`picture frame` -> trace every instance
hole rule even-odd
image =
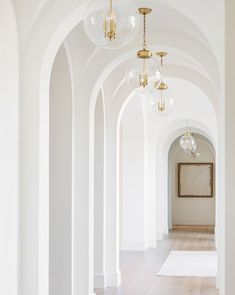
[[[213,163],[178,163],[178,198],[212,198],[213,196],[214,172]]]

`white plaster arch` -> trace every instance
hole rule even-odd
[[[162,142],[156,142],[156,145],[158,145],[158,148],[156,148],[156,152],[159,156],[156,159],[156,164],[158,168],[160,173],[157,174],[158,180],[158,190],[156,190],[157,206],[156,210],[157,210],[156,218],[157,226],[156,224],[158,238],[161,239],[163,234],[168,233],[168,183],[167,179],[168,171],[168,154],[172,143],[181,135],[185,132],[185,119],[181,119],[173,122],[168,126],[160,136]],[[190,125],[197,133],[202,135],[208,139],[212,143],[216,151],[217,143],[217,135],[216,131],[209,130],[207,126],[201,121],[193,119],[194,120],[190,120]]]
[[[46,147],[48,131],[47,129],[48,117],[47,101],[49,84],[50,73],[54,58],[59,47],[71,30],[78,24],[82,17],[84,0],[78,3],[71,1],[57,3],[51,6],[46,15],[42,13],[43,17],[34,26],[26,40],[28,40],[26,47],[23,46],[23,62],[21,96],[21,115],[20,119],[21,127],[21,131],[20,150],[21,160],[20,164],[21,172],[20,184],[22,201],[22,213],[25,217],[22,221],[22,227],[23,237],[21,245],[22,255],[22,259],[27,263],[21,264],[22,269],[22,288],[21,292],[25,295],[33,293],[37,294],[38,286],[42,288],[39,293],[46,294],[47,273],[48,267],[45,256],[47,236],[47,192],[48,181],[46,172],[48,159]],[[86,134],[83,147],[77,151],[85,154],[85,157],[76,156],[86,167],[85,174],[89,175],[88,163],[92,164],[92,150],[90,150],[90,159],[87,149],[87,144],[92,146],[94,106],[97,95],[93,89],[95,95],[91,95],[88,89],[92,83],[98,79],[95,74],[89,85],[82,85],[82,89],[86,94],[83,99],[83,101],[91,99],[91,104],[83,106],[81,101],[74,105],[80,116],[75,123],[83,124],[90,127],[90,136]],[[89,177],[87,177],[83,185],[85,195],[90,193],[92,196],[92,190],[88,192],[88,181]],[[74,293],[78,291],[79,280],[73,280],[74,286]],[[88,202],[84,206],[86,210],[92,209],[92,205]],[[38,250],[38,233],[40,233],[39,240],[39,258],[35,254]],[[90,111],[90,121],[83,117]],[[96,74],[100,72],[100,68],[104,68],[102,64],[97,67]],[[84,78],[89,78],[90,72],[88,70]],[[37,110],[38,102],[40,105],[40,111],[39,115]],[[74,132],[81,134],[82,128]],[[86,280],[82,280],[82,285],[87,284]],[[31,106],[31,112],[28,112],[28,106]],[[39,209],[38,213],[37,203],[39,199]],[[40,266],[39,271],[37,265],[40,260]],[[38,222],[38,216],[43,222]],[[38,270],[40,284],[38,285]],[[78,138],[77,144],[81,143]],[[38,36],[41,36],[39,43]],[[89,239],[89,232],[86,237]],[[89,220],[87,226],[90,227]],[[87,267],[91,267],[88,262]],[[82,221],[79,218],[78,223]],[[27,221],[31,221],[30,225]],[[99,90],[97,85],[96,90]],[[110,53],[110,60],[112,57]]]
[[[179,143],[181,137],[184,131],[183,129],[181,135],[174,140],[171,145],[168,154],[168,226],[171,230],[173,225],[178,224],[177,220],[180,222],[186,222],[188,217],[189,224],[195,222],[199,224],[202,222],[205,222],[205,224],[210,224],[215,225],[216,213],[216,197],[215,180],[213,183],[213,198],[203,200],[206,210],[205,214],[199,215],[197,214],[198,210],[195,211],[196,215],[191,211],[192,215],[187,217],[183,213],[183,218],[182,220],[178,211],[176,216],[174,216],[175,210],[178,203],[178,206],[181,200],[176,197],[177,191],[176,185],[177,181],[176,179],[177,175],[176,168],[176,164],[183,161],[178,158],[179,157],[186,162],[201,162],[208,161],[208,157],[214,164],[213,171],[213,175],[216,168],[216,158],[215,149],[212,142],[208,138],[202,130],[192,129],[193,135],[195,137],[198,147],[199,157],[192,158],[184,153]],[[201,201],[192,200],[192,204],[200,206],[202,205]],[[192,207],[188,204],[184,203],[183,198],[182,202],[186,205],[189,210],[195,207]]]
[[[20,266],[21,282],[20,294],[48,294],[48,228],[49,224],[48,207],[48,126],[49,88],[50,74],[54,59],[59,48],[70,31],[81,21],[84,7],[81,3],[76,5],[76,10],[71,2],[61,3],[59,8],[57,17],[51,17],[51,15],[47,15],[47,21],[40,26],[36,28],[26,47],[23,58],[21,97],[21,113],[20,120],[21,126],[20,147],[21,163],[20,161],[21,176],[20,180],[21,200],[21,213],[23,217],[21,221],[21,231],[22,235],[20,248],[21,260]],[[92,255],[87,254],[92,251],[88,247],[91,231],[86,228],[92,226],[89,221],[92,217],[84,212],[85,216],[84,220],[74,214],[72,218],[79,218],[79,220],[74,220],[73,233],[73,243],[77,243],[81,227],[84,235],[85,244],[84,253],[79,252],[82,246],[80,243],[78,247],[73,245],[73,275],[77,277],[73,281],[73,293],[80,294],[93,294],[92,273]],[[87,268],[87,272],[79,266],[77,255],[81,258],[85,260],[84,264]],[[74,188],[74,196],[73,201],[76,202],[74,212],[76,212],[76,206],[79,201],[77,195],[76,188]],[[34,36],[38,34],[43,36],[44,40],[40,39],[40,45]],[[87,211],[92,210],[92,206],[87,205]],[[75,105],[75,112],[79,111],[76,104]],[[28,106],[31,106],[31,112],[28,112]],[[84,183],[86,191],[89,186]],[[45,24],[51,24],[45,29]],[[37,107],[39,103],[40,109],[39,113]],[[36,53],[38,54],[37,59],[34,58]],[[29,79],[31,83],[28,84]]]

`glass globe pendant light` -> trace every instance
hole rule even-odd
[[[174,101],[171,93],[166,82],[161,82],[161,83],[153,94],[151,100],[150,98],[150,103],[153,112],[160,116],[164,116],[168,115],[172,112],[174,105]]]
[[[147,37],[146,18],[153,10],[149,8],[139,8],[139,12],[143,17],[143,40],[142,49],[137,52],[137,58],[135,58],[127,72],[127,81],[130,87],[138,91],[145,92],[150,92],[154,90],[156,83],[160,82],[161,77],[160,74],[158,62],[153,59],[153,55],[151,51],[147,48],[147,44],[146,37]]]
[[[150,104],[154,113],[158,114],[160,116],[165,116],[171,113],[173,109],[174,105],[174,100],[171,92],[168,87],[168,85],[164,79],[163,68],[163,59],[167,54],[167,52],[157,52],[157,55],[161,57],[161,71],[160,69],[161,75],[160,85],[156,88],[156,90],[153,94],[151,99],[150,100]],[[155,86],[158,85],[158,80],[156,84]]]
[[[191,131],[189,131],[185,133],[180,139],[180,145],[183,150],[187,153],[191,154],[196,152],[197,146],[196,142],[193,136],[192,137]]]
[[[89,0],[83,21],[84,28],[87,35],[92,42],[99,46],[112,49],[119,48],[128,44],[133,41],[136,36],[137,35],[140,21],[137,12],[137,6],[130,0]]]

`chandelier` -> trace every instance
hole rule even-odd
[[[147,22],[146,18],[153,10],[149,8],[139,8],[139,14],[143,16],[143,40],[142,47],[137,53],[137,55],[127,72],[127,80],[129,85],[133,88],[137,90],[150,92],[155,90],[154,89],[160,82],[161,77],[158,63],[153,58],[152,52],[148,49],[147,42]]]
[[[161,51],[156,53],[161,59],[161,70],[160,68],[161,75],[160,86],[157,80],[156,87],[156,88],[150,100],[150,104],[152,108],[153,112],[161,116],[164,116],[169,114],[172,112],[174,104],[174,100],[172,95],[165,80],[163,64],[163,59],[166,55],[167,57],[167,52],[165,52]]]
[[[113,49],[122,47],[128,44],[133,41],[136,36],[138,32],[139,24],[139,18],[136,12],[138,7],[130,0],[89,0],[85,13],[83,21],[84,28],[87,35],[90,40],[97,45],[100,46]]]
[[[192,156],[196,155],[197,145],[197,144],[194,137],[193,136],[190,129],[190,131],[185,132],[185,133],[180,139],[180,145],[181,147],[184,151]]]

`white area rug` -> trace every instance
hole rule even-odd
[[[217,273],[217,252],[213,251],[171,251],[171,252],[158,273],[159,276],[189,276],[195,277],[193,276],[202,277],[215,277]]]

